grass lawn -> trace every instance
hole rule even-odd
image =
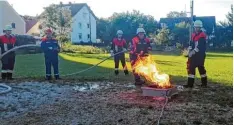
[[[205,66],[206,66],[208,76],[210,81],[214,83],[218,83],[228,85],[232,85],[232,81],[233,73],[232,71],[233,67],[232,53],[208,53],[207,55],[206,62]],[[166,54],[154,52],[153,57],[157,64],[158,69],[163,73],[170,74],[172,83],[185,83],[187,74],[186,69],[186,64],[187,58],[181,56],[170,54]],[[93,65],[99,62],[103,59],[109,56],[109,54],[70,54],[60,53],[60,74],[63,75],[80,71]],[[43,54],[35,54],[33,55],[17,55],[15,73],[15,77],[36,78],[41,78],[45,75],[45,70]],[[88,80],[106,80],[133,81],[133,76],[124,76],[122,72],[117,77],[113,74],[114,68],[114,64],[113,59],[109,59],[103,63],[99,66],[86,72],[68,77],[73,79]],[[131,68],[129,61],[128,63],[129,70]],[[199,74],[197,70],[197,76],[199,79]],[[128,61],[128,55],[126,55]],[[196,81],[199,82],[199,80]]]

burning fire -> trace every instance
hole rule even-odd
[[[133,66],[134,71],[135,69],[135,73],[136,73],[142,77],[144,77],[147,83],[158,88],[170,88],[171,86],[169,79],[169,76],[166,74],[159,74],[159,71],[157,69],[156,64],[153,60],[151,55],[142,57],[138,56],[138,58],[134,65]]]

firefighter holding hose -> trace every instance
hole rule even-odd
[[[183,86],[186,88],[193,88],[194,83],[195,79],[195,74],[196,68],[198,68],[201,78],[201,87],[207,87],[207,78],[206,71],[204,65],[206,54],[206,35],[202,30],[203,25],[202,21],[198,20],[197,19],[194,23],[195,32],[193,33],[191,37],[192,37],[191,45],[189,48],[189,58],[187,63],[188,79],[187,84]]]
[[[146,33],[144,29],[142,28],[138,28],[137,31],[136,35],[132,40],[130,48],[131,49],[130,54],[130,59],[132,67],[133,67],[133,66],[137,60],[138,56],[146,56],[148,55],[150,50],[152,50],[152,48],[150,44],[150,39],[146,37]],[[135,84],[136,86],[140,86],[144,84],[144,81],[140,79],[140,76],[139,75],[135,73],[134,69],[133,68],[133,72],[135,80]]]
[[[60,79],[59,75],[58,60],[58,54],[60,50],[60,47],[57,40],[53,38],[52,37],[52,30],[50,29],[48,29],[44,32],[46,33],[46,37],[42,39],[41,46],[42,49],[44,53],[46,69],[46,80],[50,80],[52,79],[51,72],[51,66],[53,66],[54,72],[54,76],[56,80],[59,80]]]
[[[2,64],[2,72],[1,74],[2,80],[13,80],[13,78],[12,78],[15,62],[15,52],[11,52],[9,53],[3,57],[2,58],[1,60]],[[12,32],[12,26],[10,25],[6,25],[4,31],[5,34],[2,36],[0,36],[0,44],[1,52],[2,54],[11,49],[13,49],[16,43],[16,38],[11,34]]]
[[[118,75],[119,73],[119,62],[120,60],[123,67],[125,75],[128,75],[129,72],[128,71],[125,59],[125,54],[124,52],[119,54],[115,55],[114,54],[124,51],[127,51],[127,45],[126,41],[123,37],[123,32],[122,30],[118,30],[116,36],[117,34],[117,37],[113,39],[111,49],[111,56],[114,56],[115,68],[115,75]]]

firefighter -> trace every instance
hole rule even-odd
[[[119,73],[119,61],[121,61],[122,65],[122,66],[124,70],[125,75],[128,75],[129,72],[128,71],[125,59],[125,54],[124,52],[116,55],[113,54],[124,51],[127,51],[127,45],[126,41],[123,37],[123,32],[122,30],[118,30],[116,36],[117,34],[117,37],[113,39],[111,49],[111,56],[115,55],[114,56],[115,68],[115,74],[118,75]]]
[[[14,67],[15,61],[15,52],[11,52],[9,53],[3,57],[2,58],[1,60],[2,64],[2,72],[1,74],[2,80],[13,80],[12,76],[13,74]],[[12,26],[10,25],[6,25],[4,31],[4,35],[2,36],[0,36],[0,44],[1,52],[2,54],[11,49],[14,48],[14,47],[16,43],[16,38],[11,34],[12,32]]]
[[[135,63],[139,55],[140,56],[146,56],[148,55],[150,50],[152,50],[152,47],[151,47],[149,38],[146,37],[146,33],[144,29],[142,28],[138,28],[137,31],[136,35],[132,40],[130,48],[131,52],[130,50],[130,59],[132,67]],[[135,73],[134,69],[133,68],[133,72],[135,80],[135,84],[136,86],[140,86],[144,84],[144,82],[145,81],[141,80],[139,75]]]
[[[46,33],[46,37],[43,38],[41,43],[41,47],[44,53],[46,69],[46,80],[50,80],[52,79],[51,72],[51,66],[53,66],[54,72],[54,76],[56,80],[59,80],[60,79],[59,75],[58,62],[58,54],[60,50],[60,46],[58,45],[58,41],[56,39],[52,38],[52,30],[50,29],[48,29],[44,32]]]
[[[188,56],[189,56],[187,64],[188,78],[187,84],[183,86],[186,88],[192,88],[194,84],[195,78],[195,72],[196,68],[198,68],[201,78],[201,85],[202,87],[206,87],[207,85],[207,78],[206,71],[204,65],[206,54],[206,34],[202,31],[202,27],[203,27],[202,21],[198,20],[197,19],[194,23],[195,32],[192,34],[192,38],[191,45],[189,48],[189,52]]]

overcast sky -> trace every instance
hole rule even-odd
[[[166,17],[166,14],[171,11],[184,11],[186,7],[187,12],[190,8],[190,0],[6,0],[11,4],[12,4],[14,8],[19,14],[23,15],[27,15],[34,16],[41,13],[43,11],[43,7],[45,7],[53,3],[57,4],[61,1],[64,3],[68,3],[69,1],[79,3],[87,3],[91,8],[97,17],[103,17],[105,18],[110,16],[115,12],[117,12],[130,11],[134,9],[139,11],[145,14],[151,15],[155,17],[158,21],[161,17]],[[230,7],[233,2],[232,0],[194,0],[194,14],[198,16],[216,16],[216,20],[220,21],[221,20],[225,20],[225,16],[228,12],[230,9]]]

